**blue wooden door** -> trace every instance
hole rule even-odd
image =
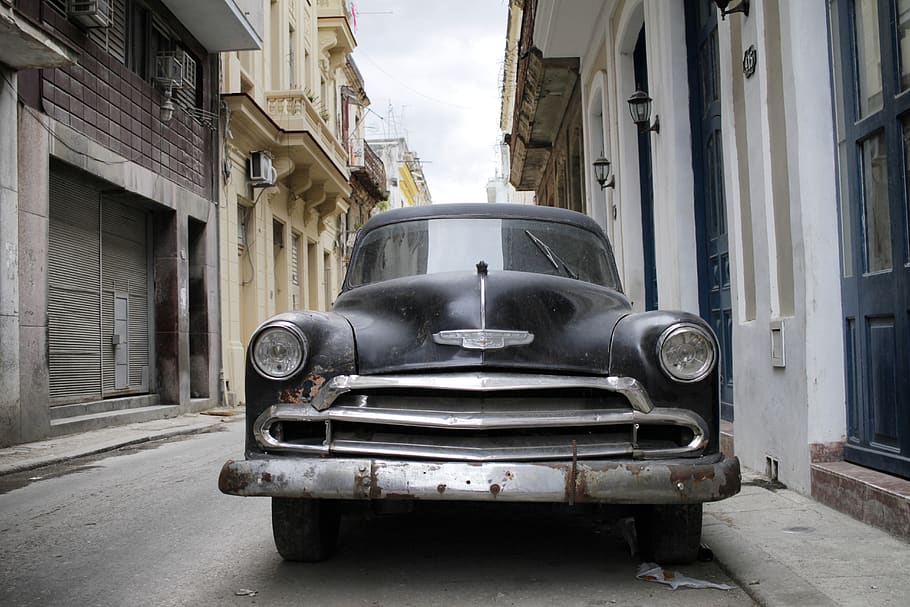
[[[839,67],[835,81],[843,83],[842,119],[839,123],[841,190],[842,285],[848,402],[846,460],[910,478],[910,241],[908,195],[910,168],[910,59],[910,0],[836,0],[831,4],[832,44]]]
[[[646,310],[655,310],[658,306],[658,297],[654,231],[654,215],[652,169],[651,132],[638,132],[639,172],[643,249],[643,266]],[[643,27],[639,34],[633,54],[635,83],[636,90],[648,91],[647,65],[645,43],[645,31]]]
[[[718,338],[721,350],[721,401],[723,418],[733,421],[733,326],[726,210],[723,182],[723,158],[721,128],[721,110],[719,90],[717,31],[717,9],[713,3],[699,0],[686,0],[686,22],[690,92],[690,120],[692,127],[693,169],[695,178],[695,217],[698,260],[700,314],[713,328]]]

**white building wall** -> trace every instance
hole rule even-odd
[[[719,31],[727,203],[735,298],[734,356],[735,450],[745,467],[764,471],[769,457],[778,462],[778,478],[790,487],[808,493],[813,444],[842,441],[845,431],[843,356],[833,134],[825,8],[823,3],[779,3],[775,0],[755,3],[748,18],[732,16],[721,22]],[[753,44],[759,58],[755,75],[747,79],[742,72],[742,54]],[[784,367],[772,363],[772,328],[782,327]]]
[[[641,1],[624,2],[610,23],[613,34],[613,43],[608,50],[607,71],[612,74],[610,89],[613,93],[615,113],[613,120],[613,159],[617,182],[614,195],[617,215],[617,225],[614,231],[614,248],[620,252],[616,260],[626,293],[631,300],[636,311],[643,311],[645,302],[644,273],[642,269],[643,247],[637,128],[629,117],[626,100],[635,92],[633,53],[639,31],[644,21],[644,7]]]
[[[645,3],[649,95],[653,98],[652,121],[660,118],[660,132],[651,134],[654,199],[654,227],[659,307],[683,310],[695,313],[699,312],[694,205],[694,177],[692,168],[691,127],[689,117],[689,104],[681,101],[689,99],[687,55],[680,50],[686,48],[684,3],[678,2]]]
[[[845,439],[845,408],[834,141],[825,3],[753,0],[749,16],[734,14],[719,22],[719,73],[721,89],[724,171],[733,314],[735,449],[746,467],[764,472],[768,456],[778,462],[779,480],[808,494],[813,448]],[[642,23],[646,26],[649,93],[654,100],[652,116],[660,116],[660,133],[651,133],[657,270],[660,307],[699,311],[694,188],[684,3],[658,0],[617,0],[587,13],[588,22],[574,28],[560,22],[560,7],[568,1],[544,0],[549,27],[562,27],[563,39],[551,32],[541,39],[544,53],[577,49],[580,60],[587,165],[602,152],[613,164],[615,187],[601,191],[588,166],[587,212],[601,224],[613,242],[625,289],[639,310],[643,307],[642,237],[637,135],[626,101],[634,90],[632,51]],[[782,330],[784,366],[776,366],[772,360],[772,328]],[[758,66],[751,79],[743,76],[743,54],[751,45],[757,50]],[[590,39],[572,43],[571,35],[591,31]]]
[[[781,24],[785,29],[783,55],[791,62],[793,95],[788,97],[787,115],[792,117],[795,148],[790,161],[798,169],[791,174],[795,196],[799,201],[801,235],[799,285],[803,287],[802,300],[805,318],[806,367],[808,438],[810,445],[843,441],[846,437],[844,369],[839,243],[837,219],[836,156],[833,116],[825,7],[823,3],[784,3],[780,4]]]

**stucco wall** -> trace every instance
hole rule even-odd
[[[834,143],[827,44],[828,34],[824,3],[764,1],[753,2],[749,17],[734,14],[718,22],[724,172],[733,311],[735,447],[745,466],[763,472],[769,456],[777,462],[780,481],[808,494],[813,448],[844,441],[845,410]],[[581,56],[582,99],[587,151],[601,146],[613,165],[616,187],[600,192],[594,179],[588,179],[588,209],[612,237],[626,290],[634,301],[643,302],[642,242],[637,135],[625,102],[634,90],[632,53],[639,30],[645,24],[650,97],[654,98],[652,117],[660,116],[660,134],[651,133],[654,193],[655,243],[660,307],[698,311],[698,285],[689,93],[684,4],[649,0],[617,0],[590,14],[597,16],[590,39],[574,43]],[[772,328],[781,327],[785,367],[772,363]],[[746,79],[742,68],[743,52],[754,44],[758,58],[756,74]],[[551,46],[570,43],[550,36],[546,39]],[[586,27],[563,27],[565,31],[589,31]]]
[[[836,199],[826,18],[823,4],[763,2],[745,19],[730,18],[721,23],[719,33],[721,60],[727,205],[732,222],[730,249],[736,253],[732,278],[734,292],[735,430],[736,451],[745,466],[764,472],[769,457],[777,462],[779,479],[797,490],[809,492],[812,444],[843,441],[845,424]],[[777,322],[782,328],[785,366],[773,366],[771,359],[771,328]],[[747,79],[740,68],[744,51],[754,45],[759,59],[755,75]]]

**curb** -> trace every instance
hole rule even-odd
[[[807,581],[726,523],[721,517],[706,512],[704,516],[702,539],[713,551],[717,563],[746,594],[762,607],[831,607],[839,604]]]
[[[227,417],[220,416],[202,419],[206,414],[193,414],[180,417],[109,428],[32,443],[22,444],[0,450],[0,476],[20,473],[85,457],[112,451],[124,447],[186,435],[200,434],[215,431],[227,423],[243,420],[243,414]]]

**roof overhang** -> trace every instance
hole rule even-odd
[[[510,137],[511,153],[511,163],[510,182],[519,190],[536,190],[549,160],[553,145],[563,121],[573,92],[578,82],[579,62],[577,58],[565,58],[543,59],[538,48],[525,55],[526,69],[519,68],[520,77],[513,121],[513,131]]]
[[[595,26],[601,13],[607,6],[615,3],[602,0],[538,0],[533,33],[534,45],[540,49],[544,57],[580,57],[584,56],[591,42]]]
[[[16,70],[39,68],[56,68],[75,63],[77,53],[52,37],[39,26],[12,7],[0,3],[0,64],[4,64]]]
[[[253,18],[262,10],[261,4],[248,0],[243,3],[246,10],[242,11],[234,0],[196,0],[189,2],[182,0],[162,0],[163,3],[199,42],[211,53],[238,50],[257,50],[262,48],[262,34],[253,27],[252,22],[261,22],[261,18],[257,21]]]

